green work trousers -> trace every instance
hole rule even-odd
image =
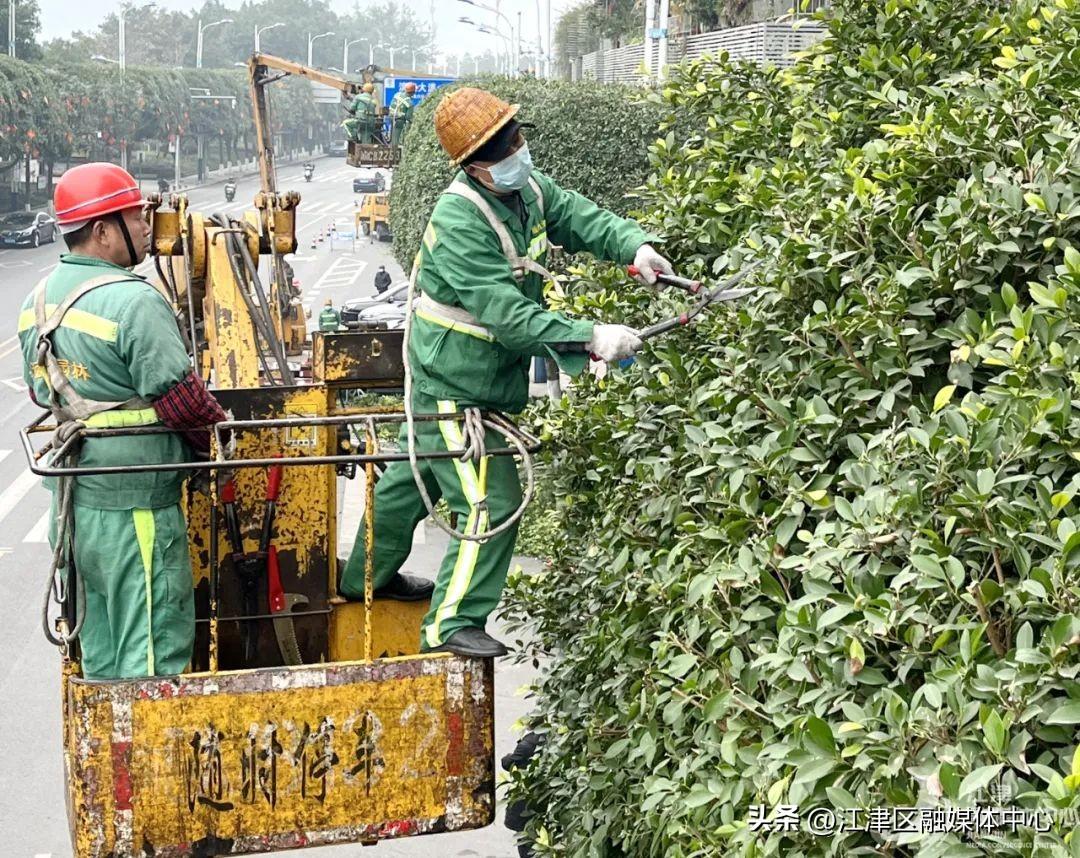
[[[426,650],[444,643],[455,632],[469,626],[483,629],[487,618],[499,602],[516,541],[517,524],[486,542],[451,540],[442,559],[430,608],[421,625],[421,650]],[[444,497],[451,511],[457,514],[458,531],[470,532],[475,522],[481,530],[491,530],[511,516],[522,501],[521,486],[514,458],[504,455],[487,457],[486,508],[482,502],[485,494],[479,464],[454,458],[418,460],[419,470],[433,504]],[[392,462],[375,485],[374,588],[385,585],[396,574],[411,553],[414,529],[428,515],[408,462]],[[416,451],[464,450],[461,420],[417,421],[416,426]],[[341,590],[346,597],[362,597],[366,556],[365,524],[361,522],[352,554],[342,575]],[[457,412],[457,403],[415,395],[415,414]],[[487,430],[486,447],[491,450],[507,447],[502,436]],[[406,450],[406,426],[402,426],[399,443]]]
[[[405,119],[395,119],[392,124],[391,139],[391,143],[396,146],[401,145],[409,124],[409,120]]]
[[[350,140],[364,144],[376,143],[376,135],[377,125],[374,119],[364,119],[354,117],[344,120],[341,124]]]
[[[195,632],[193,585],[185,520],[179,504],[155,509],[106,510],[75,504],[74,509],[75,566],[86,587],[85,619],[79,639],[84,677],[91,679],[109,679],[181,674],[190,662]],[[55,533],[50,533],[50,541],[55,543]]]

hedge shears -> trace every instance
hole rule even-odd
[[[761,265],[761,260],[757,260],[746,266],[711,290],[706,290],[703,281],[672,275],[657,273],[657,282],[683,290],[692,296],[701,296],[697,302],[678,315],[650,326],[638,332],[639,338],[644,341],[688,324],[711,305],[736,300],[754,293],[757,289],[748,287],[739,287],[740,283]],[[554,350],[563,353],[578,353],[587,351],[587,343],[570,343],[551,344]],[[629,275],[636,278],[640,273],[635,266],[631,265],[626,268]],[[591,355],[594,360],[602,360],[597,355]]]

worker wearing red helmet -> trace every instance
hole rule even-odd
[[[151,284],[131,270],[147,256],[151,238],[145,202],[133,177],[120,167],[102,162],[72,167],[59,179],[54,195],[57,221],[69,251],[23,303],[18,323],[25,377],[33,401],[50,409],[62,431],[160,425],[176,431],[131,436],[83,437],[74,465],[92,467],[178,463],[191,460],[194,448],[209,449],[207,426],[226,417],[193,369],[170,304]],[[193,588],[185,521],[180,505],[182,473],[168,471],[82,476],[64,485],[64,477],[48,486],[54,492],[52,540],[62,568],[82,578],[85,618],[78,638],[84,677],[113,678],[181,673],[190,661],[194,636]],[[59,500],[70,490],[71,508]]]

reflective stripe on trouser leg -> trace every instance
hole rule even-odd
[[[475,541],[461,540],[458,545],[456,561],[442,600],[434,610],[434,618],[424,631],[428,647],[434,647],[441,644],[440,630],[444,621],[455,616],[462,599],[468,591],[479,557],[481,544]],[[489,527],[489,515],[486,509],[481,512],[477,506],[483,498],[476,467],[472,461],[465,461],[455,458],[453,462],[465,498],[470,509],[463,533],[485,533]],[[439,421],[438,426],[448,450],[464,450],[464,438],[459,424],[455,421]],[[438,401],[438,413],[452,413],[457,410],[455,401]]]
[[[148,509],[133,509],[132,515],[144,573],[147,641],[146,652],[147,675],[151,676],[155,674],[153,616],[153,558],[155,538],[155,524],[153,511]]]
[[[451,539],[438,573],[430,610],[423,620],[421,642],[424,649],[440,645],[462,628],[484,628],[488,617],[498,604],[514,552],[517,524],[484,542]],[[458,514],[458,528],[466,532],[474,526],[479,530],[482,523],[486,531],[510,518],[522,498],[522,488],[512,456],[489,455],[487,459],[487,514],[475,507],[476,494],[467,494],[467,487],[474,485],[481,491],[485,490],[472,462],[458,462],[453,459],[433,459],[432,468],[443,489],[443,496],[452,511]],[[497,431],[486,431],[484,442],[490,454],[508,446]],[[438,443],[443,450],[460,446],[434,433],[430,443]],[[416,404],[417,413],[440,412],[434,401]],[[437,632],[430,631],[438,618]],[[460,429],[454,436],[460,439]]]
[[[98,679],[146,677],[152,652],[153,668],[156,675],[181,673],[190,661],[195,631],[193,583],[186,525],[180,504],[149,510],[106,510],[75,504],[75,563],[87,589],[87,613],[80,641],[84,677]],[[147,577],[145,547],[150,551],[151,574]],[[146,539],[150,517],[153,522],[153,540]]]

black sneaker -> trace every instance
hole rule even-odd
[[[442,645],[421,651],[433,653],[448,652],[469,657],[488,658],[506,656],[509,651],[506,646],[480,629],[472,627],[466,627],[453,633]]]

